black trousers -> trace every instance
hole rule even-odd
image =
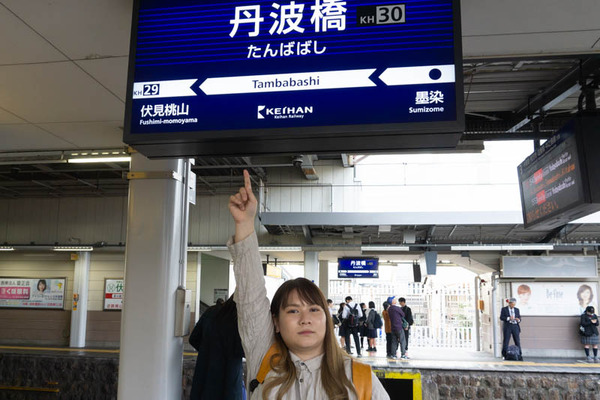
[[[392,333],[386,333],[386,356],[388,357],[392,355],[391,348],[392,350],[392,342],[393,338],[392,337]]]
[[[406,343],[405,350],[408,350],[408,346],[410,334],[410,328],[409,326],[408,330],[404,330],[405,336],[405,341]]]
[[[503,340],[502,355],[505,356],[510,341],[511,335],[515,344],[519,349],[520,353],[522,353],[521,349],[520,340],[520,328],[518,324],[511,324],[505,321],[503,328]]]
[[[350,353],[350,337],[351,333],[354,338],[355,346],[356,346],[357,354],[360,355],[361,353],[360,348],[361,350],[360,343],[358,332],[358,327],[347,327],[345,333],[345,344],[347,353]]]

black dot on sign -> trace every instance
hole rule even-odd
[[[441,76],[442,74],[440,70],[436,68],[433,69],[429,71],[429,77],[433,80],[438,80]]]

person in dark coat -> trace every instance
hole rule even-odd
[[[520,334],[521,330],[520,327],[521,317],[519,309],[515,307],[516,303],[516,298],[509,298],[509,305],[502,308],[500,318],[503,322],[503,339],[502,356],[506,358],[506,353],[509,343],[511,335],[512,336],[515,344],[519,349],[520,358],[522,361],[522,351],[520,343]]]
[[[410,307],[406,305],[406,300],[404,297],[400,297],[398,301],[401,308],[405,315],[405,318],[409,325],[407,329],[404,330],[405,336],[406,345],[405,348],[407,352],[408,350],[408,346],[410,334],[410,328],[414,323],[414,321],[411,308]]]
[[[190,400],[209,399],[240,400],[245,398],[244,393],[242,371],[242,363],[243,351],[237,324],[237,310],[232,295],[222,306],[218,304],[207,309],[202,315],[189,338],[189,342],[198,352],[195,370],[192,385]]]
[[[588,362],[594,362],[598,363],[600,360],[598,357],[598,344],[600,343],[598,327],[599,324],[597,315],[595,314],[595,310],[593,306],[587,306],[584,313],[580,316],[580,329],[583,328],[581,332],[581,342],[584,346],[584,348]],[[590,344],[593,348],[593,358],[590,354]]]

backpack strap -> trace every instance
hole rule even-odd
[[[278,353],[276,342],[272,344],[263,358],[257,374],[256,378],[250,382],[250,392],[254,391],[258,385],[263,383],[267,375],[271,369],[271,365],[270,363],[272,356]]]
[[[370,400],[372,396],[371,368],[370,365],[361,363],[354,360],[352,360],[352,380],[358,395],[358,400]]]

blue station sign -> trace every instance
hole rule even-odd
[[[338,278],[379,278],[378,258],[338,258]]]
[[[379,151],[421,147],[454,147],[464,126],[459,0],[441,0],[372,1],[366,0],[256,0],[231,2],[215,0],[136,0],[134,11],[124,141],[150,156],[221,154],[249,154],[308,151],[317,152],[363,150]]]

